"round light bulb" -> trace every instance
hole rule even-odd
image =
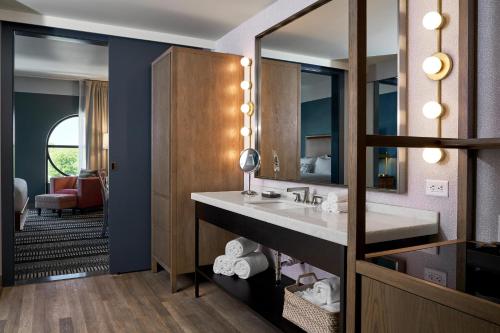
[[[436,119],[440,117],[443,113],[443,107],[440,103],[433,101],[429,101],[431,102],[428,102],[424,105],[422,110],[425,117],[429,119]]]
[[[438,148],[425,148],[423,151],[422,158],[423,156],[424,161],[430,164],[435,164],[439,162],[443,159],[444,155],[444,151],[442,149]]]
[[[248,90],[252,87],[252,83],[248,81],[242,81],[240,85],[240,87],[244,90]]]
[[[246,103],[242,104],[240,108],[241,112],[246,113],[244,114],[249,114],[249,115],[253,112],[254,108],[254,104],[251,102]]]
[[[250,136],[252,134],[252,130],[250,128],[246,127],[242,127],[240,131],[241,135],[245,137]]]
[[[242,57],[240,61],[240,63],[243,67],[247,67],[251,65],[252,64],[252,60],[250,58],[246,57]]]
[[[432,12],[428,12],[423,18],[422,23],[425,29],[430,30],[434,30],[439,29],[442,25],[444,21],[443,17],[439,12],[433,11]]]
[[[432,56],[425,59],[422,66],[424,72],[429,75],[436,74],[440,72],[443,66],[443,65],[442,61],[436,56]]]

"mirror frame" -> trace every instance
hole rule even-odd
[[[407,116],[408,112],[407,91],[407,70],[408,62],[407,55],[408,9],[407,0],[398,0],[399,13],[398,18],[398,37],[399,43],[398,62],[398,83],[397,90],[398,94],[397,101],[398,108],[397,117],[397,136],[407,136]],[[294,21],[328,3],[336,0],[318,0],[309,6],[262,32],[255,36],[255,79],[256,83],[255,96],[256,106],[254,115],[256,124],[255,143],[255,148],[258,152],[261,139],[260,99],[261,83],[260,75],[261,65],[261,39],[284,26]],[[407,192],[407,161],[408,155],[407,148],[398,148],[397,173],[397,186],[395,190],[370,187],[366,187],[368,191],[395,193],[401,194]],[[257,171],[254,175],[255,178],[268,180],[324,186],[347,188],[349,185],[339,184],[333,184],[306,182],[299,180],[282,180],[269,177],[261,177]],[[354,44],[350,42],[350,47]]]

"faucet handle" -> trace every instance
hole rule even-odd
[[[301,194],[298,192],[294,192],[292,193],[294,196],[294,200],[295,202],[299,202],[303,201],[301,199]]]
[[[321,204],[323,202],[324,198],[323,196],[319,195],[314,195],[312,200],[312,204],[316,206]]]

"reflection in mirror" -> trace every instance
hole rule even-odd
[[[257,37],[257,57],[258,100],[257,117],[258,121],[257,148],[261,154],[262,164],[257,176],[261,178],[330,185],[347,185],[347,159],[348,111],[347,107],[349,47],[348,24],[348,0],[333,0],[284,25],[280,25]],[[367,83],[367,134],[398,135],[402,129],[402,116],[397,105],[401,102],[399,77],[400,57],[398,18],[399,12],[399,0],[368,0],[367,15],[368,32]],[[367,183],[369,187],[402,191],[403,185],[404,150],[393,148],[367,149]]]

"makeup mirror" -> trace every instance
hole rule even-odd
[[[251,190],[251,175],[259,170],[261,163],[260,155],[258,151],[252,148],[247,148],[241,152],[239,162],[241,170],[248,175],[248,190],[243,191],[242,194],[246,195],[253,196],[257,194],[256,192]]]

